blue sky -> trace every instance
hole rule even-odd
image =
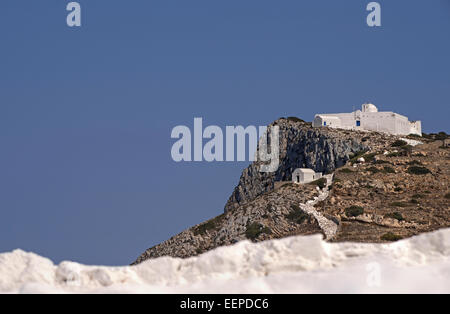
[[[69,260],[92,264],[121,265],[130,263],[146,249],[195,224],[220,214],[246,163],[174,163],[170,157],[172,127],[182,124],[192,126],[194,117],[203,117],[205,125],[265,125],[282,116],[297,116],[311,121],[316,112],[347,112],[369,99],[383,110],[392,110],[422,121],[425,132],[448,131],[450,96],[450,0],[416,1],[382,1],[382,28],[369,28],[366,24],[366,1],[357,0],[335,1],[200,0],[178,1],[133,0],[79,1],[82,8],[82,28],[67,28],[65,7],[69,1],[57,0],[32,1],[1,0],[0,7],[0,252],[20,248],[46,256],[57,262]]]

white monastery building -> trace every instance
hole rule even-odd
[[[301,183],[299,184],[309,183],[319,179],[322,177],[322,173],[317,173],[313,170],[308,168],[299,168],[295,169],[292,175],[292,182],[295,183]]]
[[[357,110],[350,113],[324,114],[317,114],[313,122],[313,127],[328,127],[346,129],[374,131],[388,133],[396,135],[409,135],[411,134],[422,135],[421,125],[421,121],[409,121],[407,117],[390,111],[384,112],[379,112],[377,107],[373,104],[367,103],[362,105],[362,110]]]

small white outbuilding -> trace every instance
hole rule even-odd
[[[321,178],[322,177],[322,173],[317,173],[313,170],[308,168],[296,168],[292,174],[292,182],[302,184],[311,182]]]

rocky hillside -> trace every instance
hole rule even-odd
[[[225,207],[224,214],[188,229],[166,241],[145,251],[134,264],[159,256],[187,257],[197,255],[217,247],[232,244],[246,238],[256,242],[296,235],[322,233],[328,241],[386,242],[437,229],[450,226],[449,201],[449,154],[447,148],[441,147],[443,142],[424,138],[425,144],[412,147],[398,137],[374,132],[362,132],[320,128],[312,128],[310,124],[293,118],[276,120],[272,125],[280,126],[280,167],[274,174],[260,173],[257,161],[244,170],[238,183]],[[300,167],[305,167],[332,174],[321,180],[305,185],[290,184],[292,171]],[[408,142],[415,143],[412,137]]]
[[[428,143],[411,148],[406,145],[399,147],[387,146],[385,151],[381,150],[363,155],[364,162],[347,165],[336,171],[335,178],[329,198],[317,205],[316,209],[324,214],[331,215],[341,220],[340,229],[336,237],[335,241],[380,242],[392,241],[416,235],[420,233],[433,231],[441,228],[450,227],[450,195],[449,191],[450,165],[450,157],[449,148],[444,148],[441,141],[427,141]]]
[[[266,173],[260,172],[260,162],[255,162],[243,171],[238,184],[229,199],[225,207],[226,212],[253,199],[262,194],[273,190],[275,181],[290,181],[292,172],[297,168],[311,168],[317,172],[330,173],[339,167],[343,166],[354,154],[363,150],[375,149],[392,139],[388,136],[374,133],[356,132],[323,128],[312,128],[310,124],[294,118],[276,120],[271,126],[278,125],[280,129],[280,165],[276,173]]]
[[[245,239],[251,239],[255,241],[260,241],[300,234],[306,235],[323,232],[315,218],[305,213],[298,207],[301,203],[318,196],[318,192],[314,185],[298,186],[287,182],[285,185],[274,191],[265,194],[237,208],[208,221],[193,227],[150,249],[140,256],[135,263],[139,263],[147,259],[165,256],[180,257],[184,258],[200,254],[220,246],[229,245]]]

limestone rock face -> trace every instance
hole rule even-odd
[[[262,162],[255,162],[243,171],[238,184],[232,193],[225,207],[226,212],[259,196],[274,189],[274,182],[281,181],[290,181],[292,173],[296,168],[309,168],[321,173],[331,173],[337,168],[343,166],[351,158],[352,154],[368,148],[370,143],[367,140],[363,141],[364,133],[324,128],[313,128],[307,123],[291,121],[287,119],[280,119],[271,124],[271,126],[278,125],[280,129],[280,164],[278,170],[273,173],[264,173],[259,171]]]

